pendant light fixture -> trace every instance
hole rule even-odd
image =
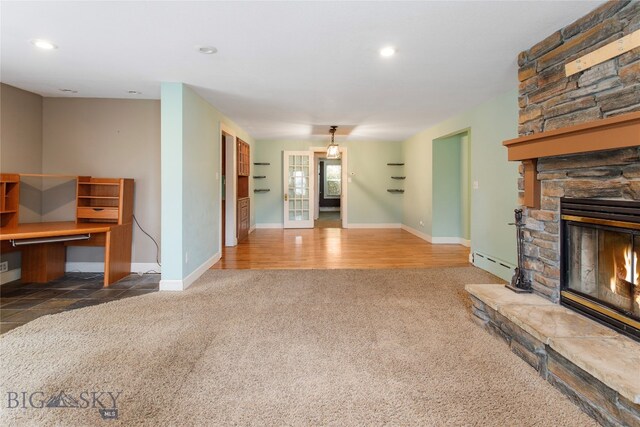
[[[339,146],[335,143],[334,139],[336,130],[338,126],[331,126],[330,130],[329,131],[331,135],[331,141],[328,147],[327,148],[326,158],[329,159],[339,159],[340,157],[340,153]]]

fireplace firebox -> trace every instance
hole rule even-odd
[[[587,315],[635,339],[640,340],[640,221],[640,202],[612,200],[561,198],[561,304]]]

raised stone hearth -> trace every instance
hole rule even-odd
[[[640,426],[640,344],[579,314],[533,294],[515,294],[501,285],[467,285],[466,289],[472,300],[473,319],[494,335],[504,340],[511,350],[538,371],[540,375],[564,393],[587,413],[604,426]]]

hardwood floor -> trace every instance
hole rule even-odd
[[[222,259],[211,268],[216,269],[310,269],[389,268],[418,268],[468,265],[469,248],[459,245],[433,245],[401,229],[349,229],[321,228],[319,229],[257,229],[235,247],[227,247],[223,249]]]

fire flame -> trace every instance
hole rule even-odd
[[[624,254],[625,264],[626,276],[625,280],[629,282],[637,285],[640,277],[640,273],[638,271],[638,257],[636,253],[632,252],[631,247],[630,247],[625,250]],[[635,271],[632,270],[632,266],[635,266]],[[631,262],[633,257],[633,263]]]
[[[626,276],[625,280],[640,287],[640,274],[638,270],[638,257],[636,253],[632,251],[630,247],[625,250],[624,256],[625,262]],[[640,293],[637,293],[635,299],[637,304],[640,305]],[[632,270],[632,266],[636,267]],[[633,258],[633,263],[631,262]]]
[[[632,251],[631,245],[624,250],[624,270],[625,274],[624,281],[640,286],[640,271],[638,267],[638,255]],[[614,256],[614,274],[610,280],[610,288],[612,292],[615,292],[618,273],[617,263]],[[637,293],[635,299],[637,304],[640,305],[640,293]],[[621,279],[622,275],[620,275]]]

